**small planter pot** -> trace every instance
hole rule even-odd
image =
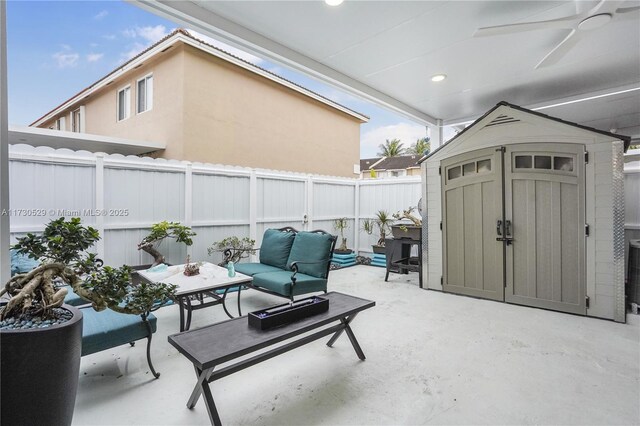
[[[353,253],[353,250],[349,249],[345,250],[334,249],[334,252],[332,253],[342,255],[349,254]]]
[[[372,245],[372,249],[374,254],[384,254],[386,253],[386,249],[385,246],[376,245]]]
[[[70,425],[72,421],[78,382],[82,342],[82,312],[76,308],[65,304],[61,307],[74,314],[69,321],[46,328],[7,330],[0,331],[0,358],[2,383],[0,423],[4,425]]]
[[[392,225],[392,233],[393,237],[397,239],[401,239],[406,238],[416,240],[421,240],[422,228],[421,226],[409,225]],[[406,231],[402,229],[402,228],[406,228]]]

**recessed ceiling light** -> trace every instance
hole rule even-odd
[[[344,0],[325,0],[325,3],[330,6],[337,6],[343,3]]]
[[[439,82],[445,80],[447,76],[444,74],[437,74],[431,77],[431,81],[435,82]]]

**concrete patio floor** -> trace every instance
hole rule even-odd
[[[453,424],[640,424],[640,316],[629,315],[625,324],[422,290],[417,287],[417,274],[390,276],[390,282],[384,283],[384,270],[364,265],[331,272],[329,289],[375,300],[378,306],[361,313],[351,325],[368,359],[360,362],[345,335],[330,349],[322,339],[212,383],[213,395],[224,424],[270,425]],[[202,399],[192,411],[185,404],[196,381],[191,363],[167,343],[167,335],[178,332],[178,307],[172,306],[157,311],[158,331],[153,337],[152,356],[161,377],[155,381],[147,368],[144,340],[134,347],[122,346],[83,358],[73,424],[146,425],[177,424],[210,424]],[[253,290],[241,294],[244,313],[283,301]],[[196,312],[192,328],[227,319],[220,306]],[[235,294],[230,301],[230,312],[235,313]]]

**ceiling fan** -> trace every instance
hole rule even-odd
[[[618,8],[625,1],[609,0],[601,0],[596,5],[589,9],[573,15],[557,19],[495,26],[480,28],[474,33],[474,37],[480,37],[515,33],[541,29],[565,29],[570,30],[569,34],[534,67],[539,68],[554,65],[581,40],[586,32],[600,28],[610,22],[616,15],[623,14],[640,10],[640,6]],[[577,4],[579,8],[582,3],[578,0]]]

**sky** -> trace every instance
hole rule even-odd
[[[7,5],[8,103],[9,124],[27,125],[99,79],[176,28],[176,24],[127,3],[119,1],[23,1],[9,0]],[[407,147],[428,133],[424,126],[299,73],[234,48],[200,34],[192,33],[197,37],[322,95],[369,117],[371,121],[361,126],[361,158],[376,157],[378,146],[387,139],[399,138]]]

